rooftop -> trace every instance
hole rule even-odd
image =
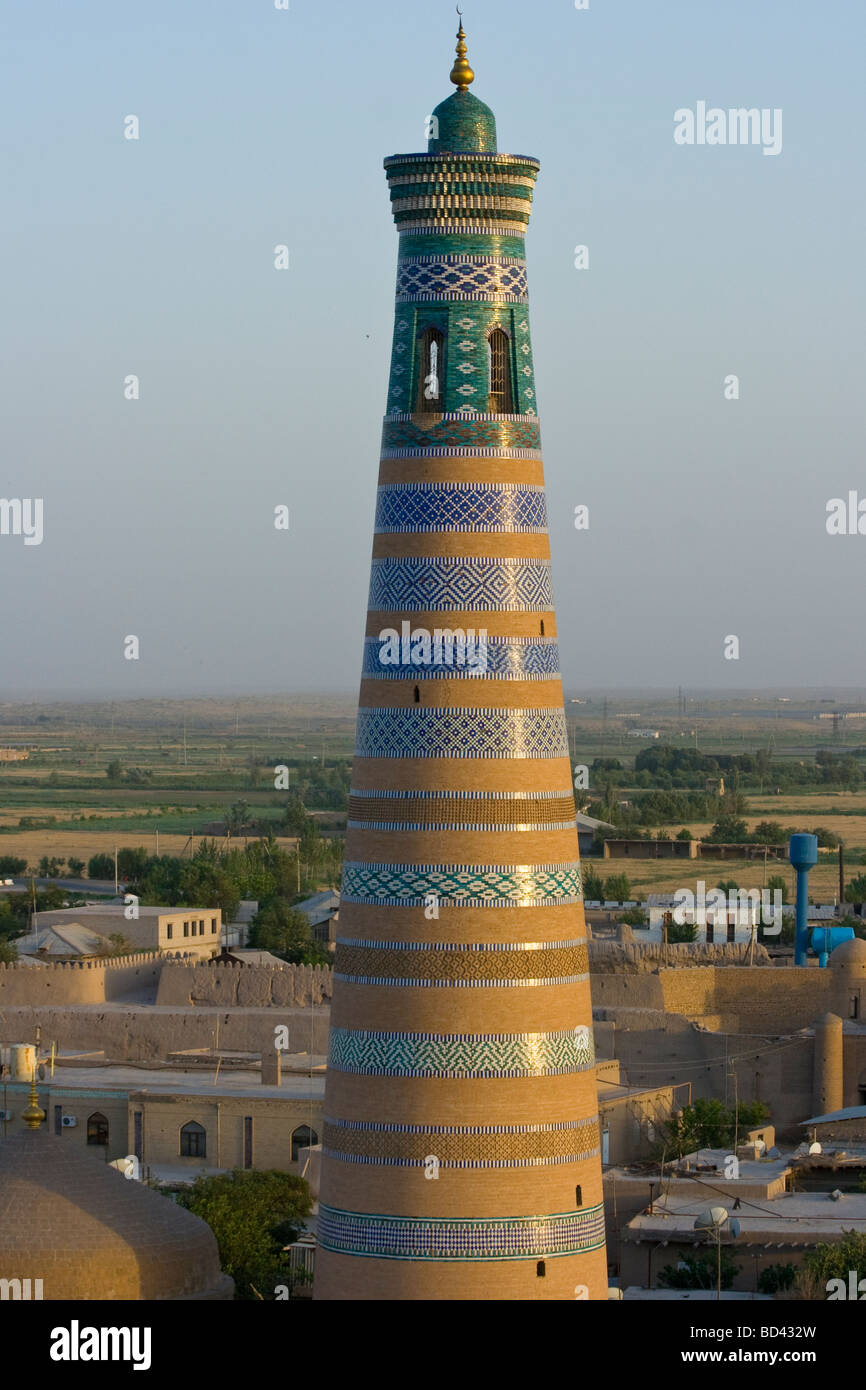
[[[265,1099],[318,1099],[324,1095],[324,1071],[326,1059],[323,1055],[283,1054],[282,1084],[278,1086],[262,1085],[259,1070],[221,1070],[216,1080],[216,1068],[189,1070],[126,1065],[66,1066],[56,1068],[53,1080],[39,1082],[39,1090],[69,1091],[89,1095],[113,1091],[123,1094],[144,1093],[159,1095],[196,1095],[214,1098],[235,1096]],[[8,1082],[8,1092],[28,1094],[28,1084]],[[316,1070],[312,1078],[309,1073],[311,1066]]]
[[[742,1197],[740,1208],[735,1212],[728,1206],[729,1214],[740,1222],[740,1234],[735,1242],[730,1235],[723,1235],[723,1244],[772,1246],[805,1246],[840,1237],[849,1230],[866,1233],[866,1193],[844,1193],[837,1202],[826,1193],[793,1193],[765,1201]],[[622,1233],[622,1238],[631,1241],[649,1240],[706,1243],[706,1237],[694,1229],[694,1220],[709,1206],[719,1204],[720,1193],[708,1184],[705,1197],[681,1200],[673,1193],[654,1200],[652,1214],[644,1212],[633,1218]]]

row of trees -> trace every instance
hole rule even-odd
[[[693,749],[660,744],[643,750],[635,758],[633,784],[639,787],[684,788],[701,786],[706,779],[724,776],[733,781],[735,789],[740,782],[754,785],[760,783],[782,788],[807,786],[849,788],[859,786],[864,782],[864,768],[853,754],[819,751],[813,761],[772,757],[766,752],[725,755],[708,755]]]

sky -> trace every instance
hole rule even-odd
[[[41,544],[0,533],[0,699],[356,690],[359,678],[381,429],[389,364],[397,242],[381,163],[386,155],[425,149],[425,116],[449,93],[457,14],[445,0],[289,0],[153,0],[4,4],[0,8],[4,292],[0,341],[0,499],[43,499]],[[619,0],[464,1],[474,93],[496,112],[500,149],[541,159],[527,246],[532,332],[563,669],[567,688],[866,686],[860,631],[866,536],[827,534],[830,499],[864,498],[864,179],[866,8],[857,0]],[[781,110],[782,148],[676,143],[674,112],[706,107]],[[289,270],[273,268],[277,244],[289,247]],[[589,529],[574,529],[575,506],[589,507]],[[289,507],[289,530],[273,527],[278,505]],[[139,400],[124,398],[128,376],[139,377]],[[123,136],[129,115],[139,118],[139,140]],[[575,269],[575,246],[588,247],[588,268]],[[739,378],[739,399],[725,399],[729,376]]]

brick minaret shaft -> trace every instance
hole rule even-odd
[[[451,94],[431,116],[428,153],[390,157],[385,164],[400,241],[391,376],[383,434],[369,604],[337,947],[325,1105],[315,1297],[331,1299],[566,1299],[607,1297],[599,1136],[588,971],[575,813],[550,578],[547,522],[528,316],[524,243],[538,161],[497,153],[494,114],[467,90],[472,79],[461,25]],[[475,649],[433,640],[437,630],[486,632]]]

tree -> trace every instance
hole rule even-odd
[[[767,888],[770,892],[779,891],[783,893],[787,893],[787,884],[784,876],[778,874],[770,876],[767,883]]]
[[[118,850],[117,862],[119,876],[124,880],[136,879],[145,869],[148,857],[147,852],[143,847],[132,848],[126,847]]]
[[[583,896],[586,901],[602,901],[604,897],[604,883],[600,875],[598,875],[592,867],[587,867],[583,872]]]
[[[112,759],[107,766],[106,771],[107,780],[111,783],[118,783],[122,781],[123,777],[123,767],[119,759]]]
[[[693,923],[680,923],[672,922],[667,925],[667,944],[693,944],[697,939],[697,926]]]
[[[827,1287],[831,1280],[841,1280],[846,1293],[848,1288],[849,1272],[853,1270],[857,1283],[866,1276],[866,1235],[853,1229],[844,1232],[843,1239],[837,1242],[819,1244],[816,1249],[807,1251],[803,1259],[803,1271],[805,1279],[796,1279],[797,1286],[803,1296],[826,1300],[832,1290]]]
[[[715,822],[710,832],[705,838],[708,843],[747,843],[750,839],[746,821],[730,814],[722,814]]]
[[[658,1284],[662,1287],[685,1290],[716,1289],[719,1281],[719,1257],[714,1250],[710,1253],[700,1255],[693,1253],[684,1254],[679,1263],[681,1267],[665,1266],[658,1277]],[[740,1269],[739,1264],[728,1249],[723,1246],[720,1253],[720,1285],[722,1290],[730,1290]]]
[[[730,1149],[738,1138],[749,1130],[766,1123],[769,1117],[769,1108],[762,1102],[742,1103],[736,1110],[727,1107],[718,1099],[698,1098],[692,1106],[687,1106],[662,1127],[662,1136],[658,1147],[660,1152],[679,1157],[703,1149]]]
[[[245,800],[241,799],[231,805],[226,815],[225,823],[228,834],[232,836],[239,836],[247,829],[251,828],[252,823],[249,803]]]
[[[12,941],[4,938],[0,938],[0,963],[9,964],[14,963],[18,958],[18,953],[17,948]]]
[[[637,906],[622,913],[618,920],[623,924],[636,927],[645,927],[647,924],[647,919],[643,911],[640,907]]]
[[[278,898],[271,898],[261,905],[250,926],[248,939],[249,945],[257,949],[272,951],[290,963],[330,963],[330,953],[313,940],[308,918]]]
[[[866,901],[866,874],[861,874],[847,882],[845,889],[845,902],[858,903]]]
[[[7,855],[5,856],[0,856],[0,875],[7,876],[18,876],[26,873],[27,865],[27,860],[13,856]]]
[[[114,861],[113,856],[103,853],[97,853],[88,862],[87,871],[89,879],[114,879]]]
[[[621,902],[628,901],[631,896],[631,886],[628,878],[623,872],[609,876],[605,882],[605,898],[610,901]]]
[[[687,828],[683,827],[677,834],[676,839],[682,841],[690,841],[694,838],[691,833]]]
[[[82,877],[85,869],[85,861],[74,857],[70,857],[67,862],[70,876],[75,877]]]
[[[758,1278],[758,1292],[771,1295],[790,1290],[794,1284],[797,1271],[793,1264],[770,1264],[763,1269]]]
[[[770,821],[762,821],[757,824],[752,833],[752,838],[756,844],[783,845],[789,840],[789,831],[778,822]]]
[[[274,1299],[276,1285],[289,1283],[289,1259],[284,1247],[296,1239],[312,1206],[308,1185],[302,1178],[285,1172],[235,1169],[230,1175],[197,1178],[189,1191],[177,1193],[177,1203],[207,1221],[214,1233],[219,1249],[221,1268],[235,1280],[235,1297],[240,1300]]]

